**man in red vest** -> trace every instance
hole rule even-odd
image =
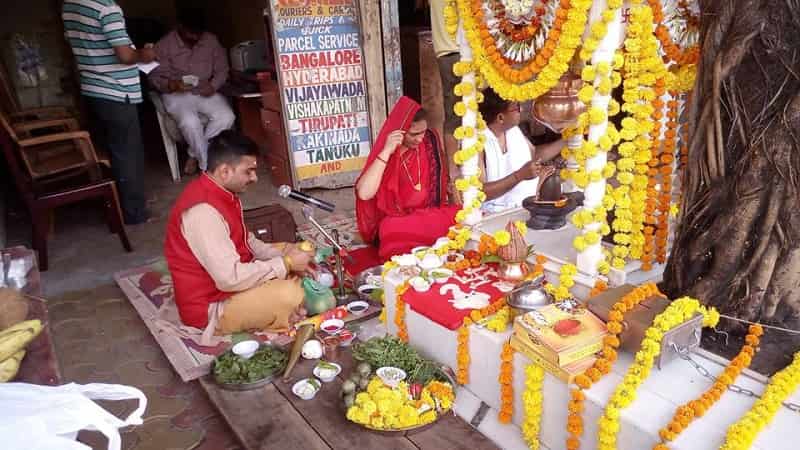
[[[165,246],[165,254],[174,285],[175,300],[182,322],[207,333],[226,334],[247,330],[283,331],[306,315],[302,305],[304,293],[297,278],[289,274],[307,271],[312,254],[287,243],[266,244],[248,232],[244,223],[239,195],[257,180],[256,170],[258,150],[253,141],[233,131],[225,131],[211,142],[208,153],[208,170],[187,186],[176,202],[169,217]]]

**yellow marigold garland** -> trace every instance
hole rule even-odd
[[[526,367],[525,371],[526,375],[525,388],[523,395],[524,420],[522,424],[522,434],[530,450],[536,450],[540,448],[539,436],[541,428],[541,420],[543,405],[543,396],[542,392],[544,377],[544,369],[539,365],[532,363]]]
[[[665,333],[688,320],[698,313],[703,314],[703,326],[716,326],[719,320],[719,314],[715,309],[702,306],[698,300],[687,297],[682,297],[672,302],[667,309],[655,318],[652,325],[646,332],[639,351],[635,356],[634,360],[606,406],[603,416],[599,419],[598,442],[598,450],[613,450],[617,448],[617,437],[620,427],[620,412],[634,401],[637,390],[644,381],[648,377],[656,356],[660,353],[662,339]]]
[[[763,334],[763,328],[759,325],[751,325],[745,340],[745,344],[738,355],[732,359],[723,372],[710,387],[697,399],[692,400],[678,407],[669,424],[658,432],[662,442],[654,446],[652,450],[669,450],[667,443],[674,440],[695,419],[704,415],[722,396],[745,368],[749,366],[753,357],[757,351],[760,338]]]
[[[509,342],[505,342],[501,354],[500,374],[498,380],[500,384],[501,399],[500,404],[500,409],[498,415],[498,422],[505,424],[510,423],[513,417],[514,402],[513,389],[513,364],[514,350]]]
[[[796,352],[792,363],[781,371],[772,376],[769,383],[761,397],[756,401],[751,409],[737,422],[733,424],[728,428],[725,441],[719,450],[746,450],[750,447],[760,431],[771,422],[781,405],[800,385],[800,352]]]
[[[635,288],[621,298],[612,306],[606,326],[608,334],[603,341],[603,347],[601,355],[590,368],[575,378],[574,383],[576,387],[572,389],[570,402],[568,406],[568,419],[567,426],[568,436],[565,447],[569,450],[578,450],[580,446],[580,440],[583,433],[583,424],[582,413],[584,409],[585,395],[583,391],[590,388],[593,384],[609,373],[613,364],[617,358],[617,349],[621,344],[619,335],[623,330],[622,322],[625,314],[633,309],[644,300],[660,292],[654,283],[647,283]]]
[[[447,0],[443,12],[445,24],[445,28],[448,34],[451,38],[455,39],[458,27],[458,13],[456,7],[456,0]]]

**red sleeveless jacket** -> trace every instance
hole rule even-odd
[[[164,252],[173,281],[175,301],[183,324],[202,329],[208,325],[208,308],[211,303],[221,301],[230,297],[233,293],[220,291],[211,277],[198,261],[181,232],[182,214],[192,207],[201,203],[208,203],[220,213],[228,225],[231,240],[234,244],[242,262],[249,262],[253,260],[253,254],[247,243],[248,234],[243,219],[241,202],[238,197],[220,186],[205,173],[188,185],[177,200],[170,214],[167,226]]]

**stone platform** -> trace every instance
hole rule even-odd
[[[497,414],[500,404],[500,351],[512,332],[495,333],[474,325],[470,328],[470,382],[459,389],[455,411],[467,421],[471,421],[483,402],[492,409],[476,427],[501,447],[509,450],[526,448],[519,427],[523,419],[521,396],[524,388],[524,368],[530,362],[520,354],[515,354],[513,378],[515,400],[513,424],[506,425],[498,423]],[[669,422],[677,407],[697,397],[711,385],[711,381],[703,377],[686,361],[676,360],[661,370],[655,369],[639,390],[633,404],[622,412],[618,444],[620,450],[642,450],[652,448],[658,441],[658,430]],[[723,441],[727,428],[749,410],[755,400],[729,391],[704,417],[694,422],[670,447],[675,450],[716,450]],[[457,333],[435,323],[406,306],[406,322],[410,343],[428,357],[456,368]],[[565,449],[567,408],[570,387],[549,373],[544,382],[544,408],[541,437],[543,448],[554,450]],[[582,449],[596,449],[597,422],[615,388],[632,362],[634,356],[622,351],[610,374],[587,391],[586,409],[583,415],[585,428]],[[529,231],[526,239],[549,258],[545,266],[546,276],[551,282],[557,281],[559,268],[564,262],[576,260],[572,240],[578,231],[569,225],[563,229],[554,231]],[[752,448],[762,450],[790,450],[798,447],[788,436],[800,425],[800,416],[783,407],[770,426],[761,433]],[[638,284],[660,277],[660,267],[644,274],[639,270],[638,263],[632,263],[623,270],[608,275],[612,285],[625,283]],[[395,288],[404,282],[398,273],[390,272],[385,281],[387,325],[390,334],[398,333],[394,323],[396,300]],[[525,220],[526,210],[518,210],[487,218],[478,228],[491,234],[510,220]],[[721,373],[728,362],[701,350],[691,356],[713,375]],[[767,379],[747,370],[737,381],[740,386],[761,393]],[[579,273],[573,291],[578,298],[585,298],[595,282],[590,277]],[[795,393],[791,401],[800,402],[800,393]]]

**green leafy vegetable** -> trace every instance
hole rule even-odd
[[[250,359],[246,360],[228,351],[219,356],[215,361],[213,370],[215,378],[219,383],[234,384],[239,384],[256,382],[269,376],[275,372],[283,369],[287,363],[288,357],[285,352],[277,348],[270,346],[262,346]]]
[[[353,356],[355,360],[367,363],[376,368],[388,366],[398,367],[406,372],[410,382],[425,385],[430,381],[434,379],[447,382],[447,378],[441,370],[438,364],[424,358],[415,350],[407,344],[392,336],[385,337],[374,337],[365,342],[355,344],[353,348]]]

